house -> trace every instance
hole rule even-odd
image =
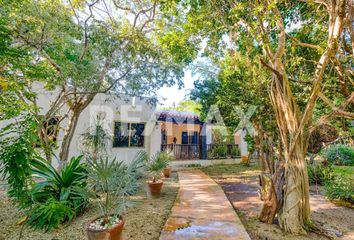
[[[184,112],[173,110],[165,110],[163,111],[157,111],[156,113],[159,124],[161,131],[161,150],[167,150],[172,151],[177,159],[202,159],[202,143],[203,139],[201,133],[203,128],[203,124],[200,120],[198,114],[188,112]]]
[[[194,113],[177,111],[175,110],[166,110],[162,111],[156,111],[157,116],[157,120],[159,121],[161,128],[162,140],[162,144],[199,144],[200,133],[202,128],[203,124],[199,119],[199,115]]]
[[[177,159],[185,160],[190,159],[205,159],[209,157],[209,153],[217,146],[213,142],[213,129],[217,127],[212,123],[205,123],[200,120],[199,114],[188,112],[178,111],[174,110],[164,110],[156,112],[161,132],[161,149],[172,151]],[[226,144],[226,155],[230,157],[232,154],[232,148],[237,148],[241,156],[245,156],[248,155],[247,144],[244,139],[246,132],[245,130],[240,130],[234,133],[234,142]]]
[[[112,137],[107,150],[108,154],[121,160],[127,161],[131,161],[139,151],[144,150],[150,155],[160,151],[160,147],[161,132],[155,116],[156,105],[149,103],[149,99],[129,96],[122,96],[118,97],[113,95],[99,93],[80,115],[69,149],[69,158],[82,154],[84,147],[82,143],[82,136],[95,122],[98,116],[104,116],[103,126]],[[37,93],[37,103],[40,109],[39,114],[45,115],[60,92],[55,90],[51,91],[46,90],[40,82],[33,85],[33,91]],[[55,156],[52,161],[53,166],[58,166],[59,162],[58,159],[61,145],[63,140],[65,128],[68,120],[64,119],[52,132],[56,147],[54,151]],[[67,113],[68,107],[64,105],[60,110],[57,117],[54,117],[48,121],[48,125],[55,125],[59,116],[63,116]],[[0,127],[7,125],[10,121],[5,122],[0,122]]]
[[[80,116],[69,149],[69,157],[76,156],[82,154],[84,147],[82,144],[82,136],[95,122],[98,116],[104,116],[104,127],[112,137],[107,150],[108,154],[126,162],[131,161],[138,152],[142,150],[146,151],[150,157],[159,151],[168,149],[173,151],[177,159],[207,159],[207,145],[211,143],[212,126],[203,123],[200,119],[198,114],[173,110],[157,111],[156,106],[150,103],[147,98],[124,96],[119,97],[101,93],[96,95],[92,102],[87,106]],[[40,114],[45,114],[48,110],[53,102],[56,98],[58,91],[52,91],[44,90],[42,85],[36,84],[33,89],[37,93],[37,102],[40,108]],[[47,123],[53,125],[57,124],[60,125],[51,132],[53,139],[56,143],[57,147],[54,152],[55,156],[59,156],[59,147],[61,146],[64,135],[64,128],[68,122],[65,118],[60,124],[55,117]],[[66,112],[68,107],[64,106],[60,111],[58,115],[63,116]],[[56,166],[60,163],[53,158],[53,165]],[[243,142],[242,137],[237,140]]]

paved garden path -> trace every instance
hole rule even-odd
[[[200,170],[186,170],[178,172],[180,187],[178,195],[170,216],[165,225],[159,240],[192,240],[196,239],[221,240],[249,240],[250,238],[241,222],[221,188],[209,177]]]

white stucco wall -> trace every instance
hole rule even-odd
[[[248,156],[248,148],[246,140],[245,142],[245,137],[247,133],[247,131],[245,130],[238,130],[235,134],[236,136],[240,136],[240,144],[239,142],[240,148],[241,156]]]
[[[80,155],[82,151],[81,136],[94,122],[97,116],[103,114],[105,117],[104,126],[111,135],[113,141],[114,123],[116,121],[130,123],[145,123],[145,132],[144,147],[113,147],[111,141],[110,146],[107,150],[111,156],[127,162],[131,161],[140,150],[145,150],[148,154],[152,154],[159,150],[161,142],[160,129],[156,127],[155,121],[156,121],[155,113],[156,107],[150,104],[146,100],[135,96],[135,100],[131,97],[124,96],[119,98],[115,96],[104,94],[97,94],[93,101],[89,105],[81,114],[71,143],[69,157]],[[37,100],[38,104],[41,108],[41,114],[45,114],[48,110],[58,91],[43,91],[42,85],[37,85],[33,89],[38,93]],[[66,119],[61,125],[57,140],[58,147],[62,146],[61,145],[64,134],[64,128],[67,123]],[[68,109],[64,106],[60,112],[60,115],[64,114]],[[57,157],[59,154],[59,147],[55,152]],[[57,165],[58,162],[53,161],[53,165]]]
[[[206,124],[205,128],[206,130],[205,129],[206,139],[206,144],[212,144],[212,130],[213,126],[211,125]]]
[[[151,134],[149,138],[150,142],[150,155],[154,155],[155,154],[161,150],[161,125],[159,124],[154,126],[154,129]]]

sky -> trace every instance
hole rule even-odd
[[[190,92],[190,90],[194,88],[193,82],[196,80],[196,76],[192,76],[192,74],[191,70],[185,70],[185,75],[182,80],[184,84],[184,86],[182,89],[178,89],[178,86],[176,85],[172,87],[164,87],[158,90],[157,92],[157,96],[159,100],[158,108],[159,107],[172,107],[174,102],[176,105],[177,106],[179,102],[180,102],[186,99],[186,95]]]

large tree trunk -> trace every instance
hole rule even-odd
[[[284,162],[284,175],[285,181],[283,186],[274,187],[273,191],[277,194],[270,192],[268,199],[265,204],[262,214],[269,214],[269,218],[264,218],[261,214],[260,219],[270,223],[274,217],[274,212],[277,208],[275,204],[279,194],[284,196],[281,206],[278,213],[280,225],[285,231],[292,233],[302,233],[306,230],[306,225],[310,220],[309,187],[305,156],[307,148],[309,135],[308,130],[311,127],[313,114],[316,102],[321,93],[324,76],[329,62],[335,57],[338,50],[339,39],[342,33],[344,21],[346,5],[347,0],[337,0],[333,1],[318,1],[319,3],[324,4],[329,14],[328,37],[328,41],[327,46],[317,63],[313,78],[313,82],[311,92],[304,109],[300,111],[300,107],[293,95],[284,62],[286,50],[286,34],[283,17],[278,8],[274,6],[272,13],[276,22],[276,27],[278,31],[278,41],[277,48],[274,52],[270,43],[269,32],[265,32],[262,20],[260,24],[259,30],[262,34],[262,45],[268,61],[266,63],[261,57],[260,62],[272,72],[272,80],[269,86],[270,99],[274,110],[275,118],[277,122],[282,151]],[[275,186],[274,182],[271,186]]]
[[[285,180],[283,186],[277,185],[275,191],[279,193],[282,191],[283,201],[277,203],[281,204],[278,214],[281,228],[287,232],[296,234],[305,232],[306,226],[305,226],[310,220],[309,187],[306,163],[305,156],[307,148],[308,134],[304,129],[301,130],[301,134],[296,137],[298,138],[294,141],[297,131],[298,133],[301,120],[300,114],[290,90],[289,84],[287,85],[284,92],[278,91],[272,93],[272,102],[277,112],[277,123],[280,133],[280,139],[282,144],[284,160],[284,178]]]
[[[264,203],[259,219],[261,221],[269,224],[273,223],[275,217],[279,210],[282,206],[283,200],[283,196],[284,174],[284,162],[278,162],[275,173],[273,175],[267,174],[269,175],[260,175],[260,184],[262,188],[262,195],[261,197]]]
[[[60,159],[60,164],[67,162],[68,160],[69,155],[70,147],[76,128],[80,115],[85,108],[90,104],[96,95],[98,93],[92,93],[87,96],[82,98],[75,102],[71,104],[71,111],[72,113],[69,119],[69,121],[65,131],[61,147],[61,150],[59,155]]]
[[[310,214],[309,191],[309,185],[307,171],[306,162],[304,158],[304,153],[302,150],[302,146],[297,146],[295,152],[290,156],[286,156],[285,173],[284,194],[284,198],[283,205],[279,213],[280,226],[286,231],[292,233],[304,233],[304,229],[306,229],[306,224],[310,222]]]
[[[63,140],[61,146],[61,150],[59,156],[61,163],[67,162],[69,155],[70,148],[71,142],[73,138],[78,121],[81,113],[81,109],[77,109],[73,111],[71,116],[70,116],[68,124],[65,130]]]

